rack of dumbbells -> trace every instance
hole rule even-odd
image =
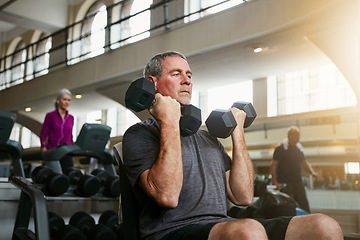
[[[111,128],[102,124],[84,124],[74,145],[65,145],[53,150],[49,150],[43,156],[43,165],[36,167],[31,174],[31,180],[27,179],[22,176],[12,176],[9,178],[10,182],[19,188],[21,192],[14,228],[12,240],[33,239],[41,240],[54,239],[59,239],[64,240],[75,239],[79,240],[86,239],[116,239],[116,228],[108,223],[96,223],[95,219],[87,212],[80,210],[74,212],[67,223],[60,213],[48,209],[48,204],[49,200],[56,201],[63,201],[64,199],[89,200],[94,201],[99,199],[118,202],[118,198],[120,194],[120,180],[114,165],[114,160],[111,153],[105,150],[105,146],[109,138],[110,134]],[[60,159],[65,156],[84,156],[98,159],[99,163],[103,166],[103,169],[95,169],[88,175],[78,168],[72,167],[67,169],[63,172],[60,166]],[[34,224],[34,231],[29,229],[29,224],[32,217]],[[114,219],[113,215],[101,219]],[[102,220],[102,222],[109,222],[110,220]]]

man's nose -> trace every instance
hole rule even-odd
[[[182,79],[182,84],[189,85],[191,84],[191,78],[189,76],[185,75],[184,75]]]

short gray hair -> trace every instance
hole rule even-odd
[[[152,58],[149,61],[146,65],[143,72],[143,76],[144,78],[148,78],[148,76],[154,76],[158,78],[160,78],[162,74],[163,67],[162,62],[166,57],[173,56],[178,56],[182,58],[187,61],[186,57],[181,53],[180,52],[172,51],[167,51],[169,52],[160,53],[156,55]]]
[[[297,133],[300,133],[300,129],[299,128],[295,126],[292,126],[288,128],[288,136],[291,132],[292,134],[295,130]]]
[[[72,93],[67,89],[61,89],[58,93],[58,94],[55,101],[55,108],[58,108],[59,104],[59,100],[61,99],[64,94],[68,94],[68,95],[72,96]]]

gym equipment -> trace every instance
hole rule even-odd
[[[126,107],[136,112],[139,112],[143,110],[148,109],[151,105],[155,97],[155,84],[144,78],[139,78],[131,83],[125,94],[125,101]],[[201,110],[190,104],[188,105],[183,105],[181,108],[180,131],[182,136],[189,136],[197,132],[202,123],[201,116]]]
[[[101,224],[103,224],[107,226],[115,232],[115,234],[120,235],[122,230],[121,225],[119,225],[119,218],[117,213],[111,210],[109,210],[104,212],[100,215],[99,222]]]
[[[81,156],[92,157],[98,159],[100,164],[108,171],[116,174],[115,168],[113,164],[113,157],[109,150],[104,148],[106,145],[110,137],[111,127],[103,124],[95,124],[85,123],[82,127],[76,141],[73,145],[63,145],[54,149],[49,150],[42,153],[42,157],[44,161],[44,164],[48,166],[57,172],[62,173],[62,169],[60,164],[60,160],[66,155],[71,156]]]
[[[48,214],[50,235],[51,239],[58,240],[80,240],[84,238],[84,236],[80,230],[71,225],[66,225],[64,220],[60,216],[53,212],[49,212]]]
[[[121,142],[114,145],[113,150],[115,159],[117,162],[119,167],[120,185],[120,189],[121,195],[119,221],[120,227],[125,231],[120,231],[120,235],[123,239],[127,239],[140,240],[139,223],[139,219],[140,215],[139,210],[139,205],[133,191],[132,187],[128,178],[127,178],[125,170],[120,153],[121,153],[121,148],[122,144]]]
[[[254,195],[259,197],[258,199],[245,208],[234,206],[228,210],[228,215],[235,218],[263,218],[268,219],[283,216],[292,216],[308,214],[306,213],[308,212],[298,209],[298,205],[296,201],[288,195],[279,191],[271,191],[266,188],[267,183],[263,180],[255,179],[254,184]]]
[[[96,169],[92,171],[91,174],[99,178],[101,181],[103,187],[103,191],[102,191],[105,196],[112,197],[119,197],[120,193],[120,180],[119,176],[112,175],[108,172],[105,170],[100,169]]]
[[[69,181],[68,177],[62,174],[55,172],[50,168],[46,166],[38,166],[32,171],[31,176],[32,179],[34,183],[38,184],[38,186],[40,186],[46,196],[59,196],[67,191],[69,187]]]
[[[13,234],[12,238],[13,240],[24,239],[32,239],[45,240],[50,239],[48,218],[47,213],[47,206],[46,199],[43,192],[36,186],[29,181],[22,177],[18,176],[10,176],[9,181],[21,190],[21,193],[15,221]],[[33,216],[34,222],[34,232],[28,229],[30,220]]]
[[[69,180],[71,186],[76,186],[74,191],[77,195],[85,197],[89,197],[94,195],[100,191],[101,185],[100,179],[95,176],[94,176],[87,174],[84,175],[79,169],[72,167],[65,169],[65,175],[68,176]]]
[[[17,141],[11,140],[9,138],[16,118],[16,114],[8,112],[2,111],[0,109],[0,160],[5,159],[11,159],[11,163],[13,167],[13,172],[15,176],[20,176],[25,177],[22,161],[23,148],[21,144]]]
[[[71,225],[79,229],[86,237],[86,239],[91,240],[115,240],[116,236],[114,232],[107,226],[103,224],[95,224],[95,222],[94,218],[85,212],[81,211],[80,211],[71,216],[69,223]]]
[[[222,138],[226,138],[230,136],[234,129],[237,125],[236,121],[231,111],[229,110],[215,109],[217,110],[212,111],[207,119],[205,123],[209,132],[212,136]],[[251,103],[238,101],[233,104],[232,106],[244,111],[246,114],[246,118],[244,124],[244,128],[249,127],[255,119],[257,115],[253,106]]]

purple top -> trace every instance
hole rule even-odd
[[[46,114],[44,122],[42,126],[41,132],[40,134],[41,148],[46,147],[47,150],[52,149],[64,143],[69,144],[73,144],[72,130],[74,122],[74,117],[67,112],[63,121],[58,110],[57,109],[53,111]]]

